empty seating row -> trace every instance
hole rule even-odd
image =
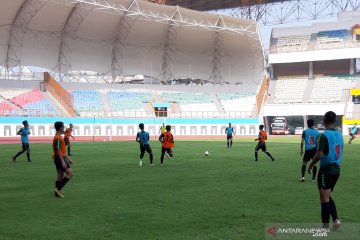
[[[245,117],[246,116],[251,116],[253,110],[255,105],[256,105],[256,93],[218,93],[217,96],[220,102],[223,107],[225,112],[243,112]]]
[[[83,111],[102,111],[103,109],[103,105],[100,93],[98,91],[90,90],[78,90],[76,91],[72,91],[71,94],[73,97],[75,110],[80,112]]]
[[[277,104],[286,103],[299,103],[303,102],[303,99],[308,79],[307,76],[289,76],[287,77],[283,77],[279,78],[276,82],[276,88],[274,98],[274,103],[279,103]]]
[[[144,110],[143,103],[148,102],[152,100],[152,96],[150,93],[144,92],[108,92],[107,95],[109,102],[112,111],[116,111],[137,110]]]
[[[304,45],[308,45],[310,41],[310,35],[304,35],[302,36],[295,36],[283,37],[279,37],[277,41],[277,47],[290,46]]]
[[[194,93],[176,92],[163,92],[162,95],[165,101],[176,102],[180,104],[181,105],[192,104],[211,103],[212,101],[209,94],[205,93]]]

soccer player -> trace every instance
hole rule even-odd
[[[166,132],[166,128],[165,123],[163,123],[159,130],[159,134],[162,134]]]
[[[225,130],[225,134],[227,134],[227,147],[230,148],[232,147],[233,139],[233,135],[235,135],[235,131],[234,130],[232,126],[231,128],[231,123],[229,123],[229,125]]]
[[[65,198],[61,191],[62,189],[67,183],[74,175],[72,170],[70,164],[74,164],[73,163],[67,155],[66,152],[66,145],[63,136],[65,127],[63,122],[55,122],[54,126],[56,131],[56,134],[53,140],[52,149],[53,147],[53,153],[54,153],[52,157],[57,171],[57,178],[55,184],[55,188],[54,193],[55,197],[61,198]],[[65,177],[64,173],[66,173]]]
[[[265,141],[267,140],[267,133],[262,129],[264,129],[264,125],[260,125],[259,128],[259,133],[258,138],[253,141],[258,141],[258,143],[255,149],[255,161],[258,161],[258,151],[261,149],[264,153],[270,157],[273,162],[275,160],[272,156],[267,150]]]
[[[170,159],[174,156],[173,155],[172,149],[174,146],[174,138],[171,132],[171,127],[172,126],[168,125],[166,127],[166,132],[161,134],[159,137],[159,140],[162,144],[162,151],[160,161],[162,166],[163,164],[163,162],[165,153],[167,154],[167,158]]]
[[[27,158],[28,162],[32,162],[30,158],[30,154],[29,139],[28,137],[31,133],[29,128],[29,124],[27,120],[24,120],[22,123],[24,127],[20,129],[16,134],[21,136],[22,148],[22,150],[18,152],[15,156],[12,157],[13,162],[16,162],[17,157],[18,157],[26,151]]]
[[[68,155],[68,156],[72,156],[70,152],[71,148],[71,144],[70,139],[71,136],[73,140],[75,139],[73,135],[72,136],[73,128],[73,124],[69,124],[69,129],[68,127],[65,131],[65,135],[64,140],[67,147]]]
[[[150,166],[154,165],[153,164],[153,155],[151,147],[149,143],[150,137],[149,138],[149,133],[144,130],[144,124],[140,122],[139,127],[141,131],[137,133],[136,140],[140,145],[140,157],[139,166],[142,166],[142,160],[144,156],[145,152],[145,151],[149,153],[150,159]]]
[[[356,135],[357,131],[357,123],[355,123],[355,124],[351,129],[351,131],[349,135],[350,135],[350,138],[348,144],[351,144],[352,140],[356,138],[354,135]]]
[[[303,182],[305,181],[305,177],[306,167],[308,162],[313,159],[316,154],[317,148],[317,140],[320,134],[318,131],[313,128],[314,126],[314,120],[312,119],[308,119],[310,120],[307,120],[308,129],[307,129],[302,133],[301,144],[300,156],[303,156],[303,162],[301,170],[302,177],[299,180],[299,182]],[[313,170],[312,182],[315,182],[316,172],[317,174],[317,168],[316,163],[313,167],[312,172]],[[304,142],[305,144],[305,155],[303,151],[304,146]]]
[[[320,160],[320,167],[318,175],[318,188],[320,196],[321,208],[321,216],[324,229],[329,227],[330,214],[332,216],[334,229],[338,229],[340,226],[340,221],[338,217],[335,203],[331,196],[331,194],[340,176],[340,166],[342,159],[344,142],[342,134],[335,129],[336,113],[330,111],[325,114],[323,119],[325,128],[324,133],[319,135],[318,147],[316,155],[308,167],[308,173],[311,174],[311,170],[316,163]]]

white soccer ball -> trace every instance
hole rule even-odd
[[[205,151],[204,155],[207,156],[209,156],[209,152],[207,151]]]

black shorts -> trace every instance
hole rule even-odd
[[[64,139],[65,145],[69,145],[70,141],[70,139],[65,137]]]
[[[232,140],[233,139],[233,135],[227,135],[227,140]]]
[[[142,156],[145,152],[145,151],[149,153],[150,154],[152,154],[152,150],[150,145],[148,144],[144,144],[146,145],[140,145],[140,151]]]
[[[320,167],[320,169],[318,175],[318,188],[327,189],[331,189],[332,192],[339,178],[340,174],[340,166],[336,164],[330,164]]]
[[[256,152],[260,150],[260,149],[264,152],[266,152],[267,151],[265,142],[258,142],[258,143],[255,149]]]
[[[29,151],[30,147],[29,148],[29,143],[22,143],[22,151]]]
[[[68,169],[71,168],[70,165],[70,164],[65,158],[64,160],[67,166],[67,168],[65,169],[63,168],[61,160],[58,156],[55,156],[54,161],[54,163],[56,167],[56,169],[61,171],[64,172]]]
[[[317,149],[316,147],[305,151],[305,153],[303,157],[303,161],[307,162],[314,158],[315,154],[316,156]]]
[[[162,155],[165,154],[166,151],[171,157],[172,152],[172,148],[166,148],[162,147]]]

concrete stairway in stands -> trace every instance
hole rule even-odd
[[[43,92],[44,95],[46,99],[50,100],[49,101],[54,107],[60,116],[70,117],[71,115],[66,111],[65,107],[61,105],[61,103],[54,98],[53,95],[48,92]]]
[[[276,88],[277,81],[275,80],[271,80],[270,83],[268,90],[267,102],[265,103],[270,104],[274,104],[274,100]]]
[[[311,95],[314,85],[315,80],[313,79],[308,79],[307,84],[307,85],[304,92],[303,103],[309,103]]]
[[[100,91],[100,94],[103,105],[104,113],[105,111],[106,115],[111,113],[112,111],[111,106],[110,108],[110,103],[108,98],[107,93],[106,91]]]
[[[216,107],[217,111],[220,113],[224,113],[225,111],[219,99],[216,94],[212,94],[210,95],[211,99]]]

